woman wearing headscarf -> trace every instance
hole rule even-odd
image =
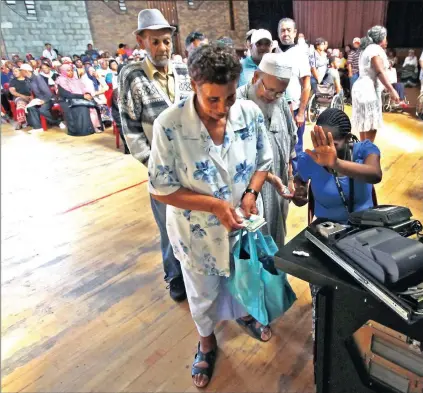
[[[56,82],[58,89],[58,94],[60,98],[60,104],[63,110],[69,135],[74,136],[84,136],[92,134],[95,132],[101,132],[100,114],[98,109],[85,106],[72,106],[72,100],[74,99],[92,101],[93,98],[88,89],[80,80],[74,78],[73,64],[66,64],[61,66],[60,71],[60,75],[57,79]]]
[[[109,89],[104,79],[105,78],[100,77],[92,66],[87,67],[87,71],[85,75],[80,79],[84,84],[97,103],[97,104],[102,105],[106,105],[107,101],[104,93]]]
[[[84,84],[98,105],[100,109],[102,122],[110,122],[110,125],[112,120],[110,111],[107,105],[107,99],[104,93],[109,89],[109,88],[104,78],[100,77],[92,66],[89,66],[85,75],[80,79]]]
[[[374,26],[367,32],[367,36],[361,40],[361,52],[359,63],[359,79],[354,83],[352,91],[352,125],[354,130],[360,132],[360,139],[363,141],[368,138],[372,143],[375,139],[377,130],[381,128],[383,124],[382,113],[382,105],[381,94],[385,87],[394,102],[399,103],[400,99],[397,92],[389,81],[389,77],[387,71],[389,67],[389,63],[384,49],[387,47],[387,31],[385,27],[381,26]]]

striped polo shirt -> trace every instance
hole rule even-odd
[[[352,73],[353,75],[359,73],[359,60],[361,52],[361,50],[359,49],[352,49],[349,53],[347,63],[350,64],[351,64],[352,69]]]

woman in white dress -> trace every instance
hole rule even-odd
[[[389,81],[389,77],[387,71],[389,67],[389,63],[385,51],[387,44],[387,31],[385,27],[381,26],[374,26],[367,32],[367,36],[361,40],[361,48],[362,52],[360,56],[359,67],[359,78],[355,83],[352,90],[352,125],[354,130],[359,132],[361,141],[368,139],[373,143],[376,136],[377,130],[381,128],[383,124],[382,113],[382,105],[381,94],[385,86],[394,102],[398,103],[400,99],[397,92]]]

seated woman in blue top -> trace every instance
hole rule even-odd
[[[311,134],[314,150],[307,150],[299,155],[298,162],[298,171],[295,181],[296,189],[292,201],[298,206],[303,206],[308,202],[307,185],[309,180],[314,197],[315,203],[314,215],[318,218],[324,218],[343,223],[348,222],[348,211],[361,211],[373,206],[372,193],[372,185],[380,182],[382,178],[382,172],[380,164],[380,152],[377,146],[368,140],[360,143],[351,132],[351,124],[349,118],[343,111],[333,108],[327,108],[319,117]],[[337,177],[344,196],[344,200],[335,182]],[[353,183],[353,192],[350,196],[350,187]]]

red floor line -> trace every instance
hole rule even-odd
[[[116,191],[100,197],[90,201],[85,202],[81,204],[75,206],[65,211],[60,213],[61,214],[65,214],[73,211],[78,209],[95,203],[101,200],[109,197],[116,194],[127,190],[136,187],[145,183],[149,180],[147,179],[135,184]]]

